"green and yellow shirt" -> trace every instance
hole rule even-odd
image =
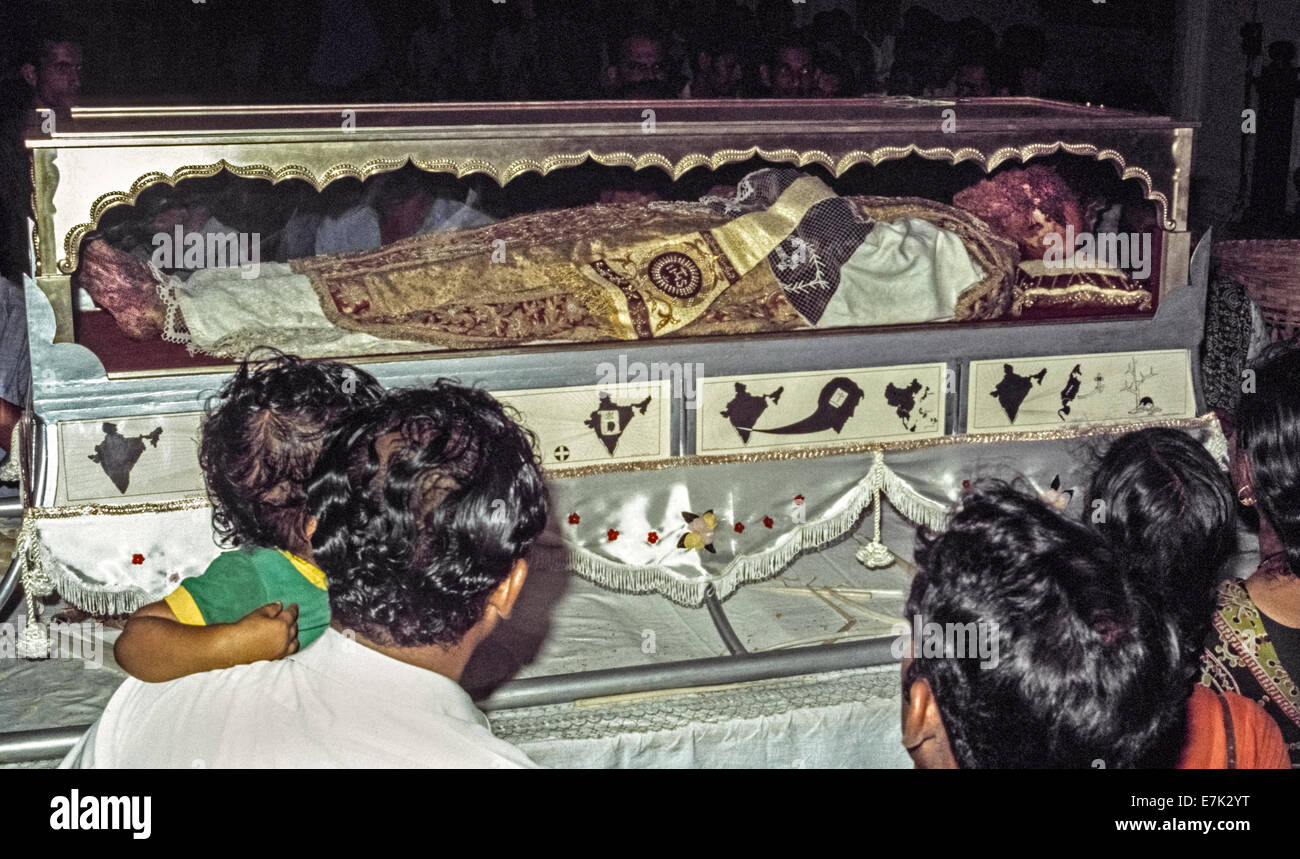
[[[244,547],[220,554],[201,575],[188,579],[164,599],[180,622],[191,625],[204,625],[235,622],[267,603],[282,602],[284,607],[296,602],[299,607],[299,647],[306,648],[329,627],[330,615],[326,575],[318,567],[283,550],[254,547]]]

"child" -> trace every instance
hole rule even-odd
[[[328,627],[330,616],[325,574],[312,562],[311,538],[316,524],[307,511],[305,485],[334,425],[350,410],[377,402],[383,390],[369,374],[339,362],[313,362],[279,354],[252,369],[246,360],[221,391],[219,404],[210,410],[202,429],[199,457],[206,479],[216,531],[237,548],[219,555],[201,575],[187,580],[161,601],[144,606],[131,616],[114,649],[118,664],[141,680],[159,682],[194,673],[285,656],[312,642]]]

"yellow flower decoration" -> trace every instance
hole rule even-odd
[[[679,539],[677,547],[696,550],[706,550],[712,553],[717,553],[712,544],[717,525],[717,519],[712,509],[698,515],[691,512],[683,511],[682,515],[688,526],[688,531]]]

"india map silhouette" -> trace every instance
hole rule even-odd
[[[99,464],[105,473],[123,495],[127,491],[132,470],[146,448],[143,440],[148,439],[152,447],[156,447],[163,428],[158,427],[149,433],[128,438],[119,433],[115,423],[106,422],[101,425],[105,436],[102,442],[94,447],[95,453],[87,457],[92,461]]]

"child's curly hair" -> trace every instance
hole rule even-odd
[[[351,409],[371,405],[381,397],[383,389],[371,375],[347,364],[330,361],[311,361],[273,351],[273,358],[258,361],[249,356],[220,390],[217,404],[209,404],[201,435],[198,460],[204,471],[216,532],[232,545],[258,545],[300,551],[307,546],[306,484],[329,437],[332,425]]]

